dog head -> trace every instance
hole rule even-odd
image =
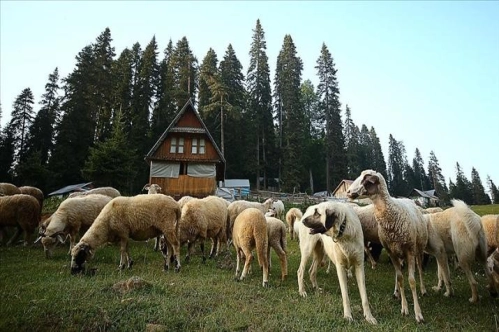
[[[71,274],[76,274],[85,272],[85,265],[86,261],[91,259],[93,257],[93,253],[89,245],[85,243],[80,242],[73,248],[71,252],[72,256],[71,265]]]
[[[380,180],[380,175],[376,171],[370,170],[364,170],[361,174],[350,186],[347,191],[347,197],[350,199],[355,199],[361,197],[370,196],[376,194],[378,191],[378,187]]]
[[[318,204],[309,208],[306,212],[302,219],[302,224],[309,228],[310,228],[310,234],[323,234],[327,232],[337,223],[342,219],[339,213],[333,208],[322,204]]]

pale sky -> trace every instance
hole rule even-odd
[[[316,62],[323,42],[327,45],[335,61],[343,111],[346,104],[350,105],[353,120],[359,127],[363,124],[374,127],[381,141],[386,161],[388,154],[388,138],[391,133],[397,141],[403,141],[411,166],[416,147],[421,151],[426,169],[431,149],[435,152],[447,182],[455,179],[455,166],[458,161],[467,177],[471,181],[471,167],[476,168],[486,189],[487,174],[499,186],[499,1],[383,1],[274,1],[198,1],[139,1],[53,1],[10,1],[0,0],[0,101],[2,105],[2,128],[9,120],[13,102],[23,89],[29,87],[34,92],[36,112],[49,76],[57,66],[62,79],[75,68],[75,56],[87,45],[93,42],[106,27],[110,28],[116,54],[138,41],[144,49],[152,37],[156,36],[161,58],[169,40],[174,44],[185,35],[200,64],[210,47],[214,49],[220,61],[231,42],[246,75],[249,62],[249,51],[256,20],[260,19],[266,38],[268,56],[273,78],[277,57],[286,34],[290,34],[304,65],[302,80],[309,79],[317,86]]]

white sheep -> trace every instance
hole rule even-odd
[[[396,272],[396,285],[394,295],[401,298],[401,314],[408,315],[408,305],[404,290],[404,278],[402,272],[402,259],[407,263],[409,284],[412,294],[416,322],[423,322],[424,320],[421,310],[416,289],[415,270],[417,264],[419,273],[422,294],[426,293],[422,276],[422,256],[428,240],[427,222],[413,201],[409,199],[394,198],[390,196],[385,179],[381,174],[371,170],[365,170],[360,175],[350,186],[346,193],[350,200],[367,195],[373,203],[375,217],[378,223],[378,230],[381,243],[389,255]]]
[[[273,200],[274,199],[270,198],[262,203],[243,200],[233,201],[235,202],[230,203],[228,207],[227,206],[228,212],[227,239],[231,239],[231,235],[234,222],[237,216],[243,211],[248,208],[256,208],[261,211],[263,216],[272,206]]]
[[[144,191],[144,190],[148,191],[148,194],[157,194],[161,193],[162,189],[158,184],[146,184],[143,188],[142,190]]]
[[[263,271],[263,287],[268,287],[268,259],[267,255],[268,249],[268,243],[267,222],[262,211],[256,208],[247,208],[240,213],[236,218],[234,222],[233,229],[232,238],[236,253],[237,258],[236,265],[236,272],[235,274],[236,280],[243,280],[248,272],[253,258],[252,250],[256,249],[258,262]],[[245,258],[245,265],[239,277],[240,263]]]
[[[495,249],[499,247],[499,214],[489,214],[481,216],[481,221],[486,235],[488,248],[487,252],[489,256]]]
[[[437,212],[424,215],[428,221],[429,239],[426,251],[437,258],[438,268],[438,284],[433,290],[440,291],[443,281],[446,286],[445,296],[453,295],[453,291],[450,286],[450,277],[447,254],[455,254],[460,267],[463,269],[468,279],[471,289],[472,295],[469,301],[473,303],[478,301],[477,283],[473,276],[471,268],[475,260],[482,263],[486,272],[487,270],[486,264],[487,256],[487,243],[483,227],[479,216],[474,212],[463,202],[459,200],[451,200],[453,207],[449,208],[442,212]]]
[[[30,241],[31,236],[40,221],[40,209],[38,201],[32,195],[18,194],[7,196],[0,196],[0,244],[3,240],[3,229],[6,227],[15,227],[16,229],[15,233],[7,243],[8,246],[14,243],[22,232],[24,233],[24,246],[26,246]]]
[[[268,242],[268,246],[267,255],[270,269],[271,265],[271,257],[270,248],[273,248],[275,252],[279,258],[281,267],[281,280],[284,281],[288,273],[287,264],[287,242],[286,237],[287,232],[285,224],[281,220],[274,217],[266,217],[267,224]]]
[[[489,282],[488,289],[491,296],[495,298],[498,296],[499,290],[499,248],[496,248],[489,256],[487,260],[487,265],[489,276]]]
[[[291,208],[286,214],[286,222],[287,222],[290,235],[290,238],[293,240],[296,236],[297,240],[299,238],[294,226],[295,222],[301,220],[303,214],[301,210],[297,208]]]
[[[283,220],[285,216],[285,208],[283,203],[281,200],[277,200],[272,203],[271,209],[275,211],[277,220],[278,219]]]
[[[175,272],[180,271],[180,263],[178,233],[178,222],[181,216],[181,211],[177,203],[172,197],[164,195],[145,195],[128,197],[117,197],[111,200],[102,210],[92,225],[72,250],[71,272],[75,274],[83,271],[85,262],[93,257],[94,250],[108,243],[120,243],[121,260],[118,268],[123,269],[125,265],[129,268],[134,264],[130,257],[128,244],[129,240],[143,241],[163,234],[167,243],[167,252],[162,252],[165,259],[164,269],[168,270],[171,259],[176,262]]]
[[[374,212],[374,207],[372,204],[364,206],[359,206],[356,204],[352,204],[351,206],[358,216],[361,223],[364,239],[364,249],[365,253],[371,264],[373,270],[377,265],[376,261],[372,255],[369,247],[369,243],[381,244],[379,237],[378,230],[378,224],[375,217]]]
[[[58,241],[62,243],[67,236],[70,238],[69,255],[76,242],[76,239],[81,230],[87,230],[92,224],[104,207],[112,198],[106,195],[96,194],[91,194],[64,200],[57,209],[44,223],[45,227],[40,229],[40,236],[35,242],[41,239],[44,249],[47,258],[51,257],[53,248]]]
[[[95,194],[100,194],[108,196],[112,198],[116,197],[121,196],[121,193],[116,189],[112,187],[99,187],[86,191],[84,191],[74,192],[69,195],[68,198],[73,198],[75,197],[88,195]]]

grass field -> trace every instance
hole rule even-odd
[[[328,275],[322,267],[318,274],[318,282],[323,291],[319,293],[311,290],[306,273],[307,298],[299,297],[296,274],[300,258],[297,241],[288,241],[289,277],[281,283],[277,256],[273,253],[269,288],[261,287],[262,274],[254,261],[252,274],[242,282],[234,282],[235,256],[233,248],[216,259],[202,263],[199,255],[193,256],[189,264],[183,264],[180,273],[162,271],[162,256],[152,250],[153,242],[144,243],[132,242],[131,253],[135,263],[132,270],[118,271],[119,249],[114,245],[97,250],[94,259],[89,266],[97,269],[95,276],[70,276],[70,261],[66,247],[57,247],[51,260],[45,259],[41,246],[21,247],[0,247],[0,331],[145,331],[149,324],[157,324],[169,331],[315,331],[321,330],[361,331],[499,331],[499,299],[492,299],[486,289],[486,280],[479,266],[474,266],[481,299],[476,305],[468,302],[471,293],[468,283],[462,271],[450,271],[455,293],[454,297],[447,298],[431,289],[437,282],[436,265],[433,259],[423,276],[429,295],[420,298],[425,324],[416,324],[407,280],[405,286],[411,314],[405,317],[400,314],[400,303],[392,297],[394,282],[394,270],[383,253],[375,270],[366,265],[366,284],[370,305],[379,325],[372,326],[363,319],[361,304],[355,278],[348,279],[354,322],[350,323],[344,320],[340,290],[335,271]],[[144,287],[125,292],[113,289],[113,285],[134,276],[140,277],[147,283]]]

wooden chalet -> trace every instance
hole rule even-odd
[[[149,183],[161,185],[162,192],[177,199],[183,196],[203,197],[215,194],[218,181],[225,181],[225,159],[198,113],[194,108],[192,101],[189,100],[147,154],[145,158],[150,168]]]

